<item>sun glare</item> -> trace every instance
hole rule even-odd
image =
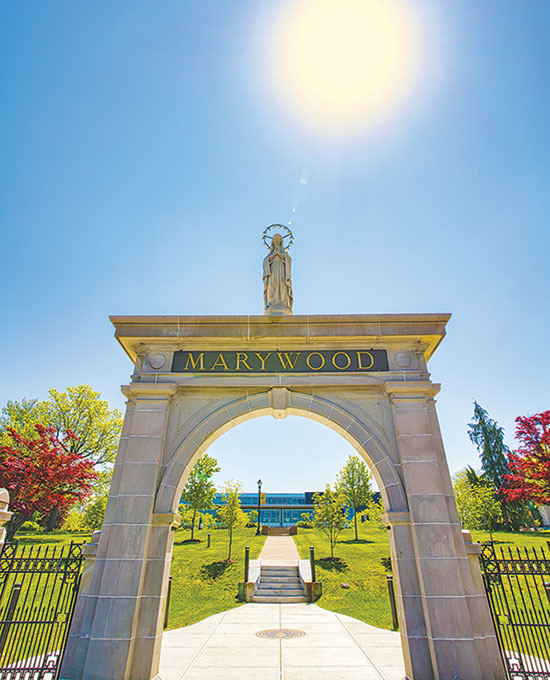
[[[311,126],[326,132],[352,132],[371,125],[381,119],[403,99],[411,88],[418,70],[419,51],[418,23],[406,0],[292,0],[284,5],[276,20],[272,37],[271,62],[273,79],[284,105],[295,115]]]

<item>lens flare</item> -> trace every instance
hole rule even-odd
[[[420,38],[417,18],[405,0],[294,0],[284,5],[275,22],[270,53],[272,78],[281,100],[291,113],[313,127],[325,132],[352,132],[371,125],[383,118],[403,100],[413,85],[420,61]]]

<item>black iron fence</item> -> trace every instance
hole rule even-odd
[[[482,544],[480,563],[491,612],[504,663],[510,680],[539,680],[550,679],[550,542],[546,548],[513,548],[497,547],[493,544]]]
[[[40,545],[20,546],[13,544],[5,544],[0,555],[0,680],[55,680],[58,675],[78,590],[82,563],[82,544],[73,543],[64,546]]]

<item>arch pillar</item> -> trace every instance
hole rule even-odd
[[[121,389],[128,399],[125,418],[104,521],[99,541],[91,580],[87,588],[79,593],[78,620],[72,625],[60,677],[67,680],[104,680],[111,677],[120,680],[149,680],[156,677],[160,652],[163,619],[174,534],[173,530],[179,525],[179,516],[174,513],[154,513],[154,502],[162,470],[162,455],[171,401],[176,392],[176,386],[172,384],[133,383]]]
[[[409,509],[409,518],[399,517],[397,522],[386,519],[392,530],[390,539],[398,580],[404,578],[398,586],[397,601],[406,628],[402,632],[408,639],[408,644],[403,644],[407,672],[414,678],[469,678],[483,680],[496,680],[505,677],[497,642],[481,580],[475,578],[476,565],[470,564],[458,516],[447,463],[436,413],[434,397],[441,387],[428,381],[385,382],[385,390],[391,400],[403,481]],[[418,621],[412,631],[407,630],[407,612],[416,611],[416,617],[409,614],[408,619]],[[429,665],[425,649],[429,650]]]

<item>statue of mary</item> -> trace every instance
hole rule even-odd
[[[276,233],[272,239],[270,250],[263,262],[264,300],[266,315],[285,315],[292,314],[293,297],[291,275],[291,256],[285,251],[282,234]]]

